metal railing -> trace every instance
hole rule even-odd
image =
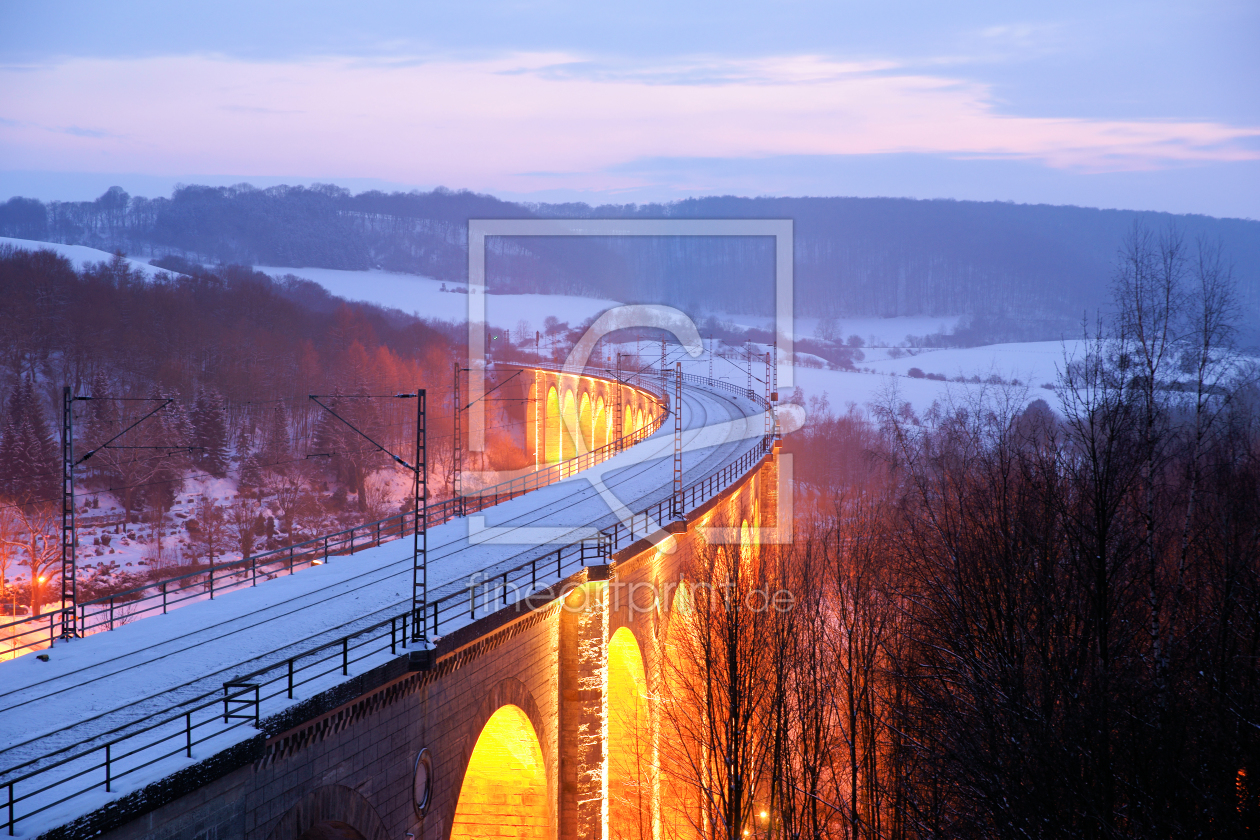
[[[238,559],[211,564],[77,604],[77,626],[80,636],[109,631],[142,617],[164,614],[184,604],[209,599],[302,569],[328,562],[333,557],[346,555],[412,534],[415,524],[415,512],[403,512],[379,520]],[[664,408],[639,430],[577,457],[548,465],[528,474],[427,506],[426,527],[432,528],[458,517],[474,513],[567,478],[609,458],[655,433],[665,419]],[[27,653],[48,648],[61,633],[62,611],[54,610],[40,615],[24,617],[0,626],[0,656],[15,658],[19,652]],[[658,386],[637,374],[623,384],[656,396]],[[550,370],[555,366],[543,364],[538,367]],[[601,373],[584,375],[607,378]]]
[[[463,620],[472,620],[526,598],[587,565],[607,563],[615,552],[660,531],[664,524],[677,514],[672,496],[630,515],[628,522],[619,521],[600,531],[600,538],[577,541],[540,556],[533,556],[513,566],[495,569],[492,575],[484,571],[472,574],[465,590],[449,593],[432,599],[426,621],[434,637],[450,631],[452,622],[462,626]],[[683,488],[683,496],[689,509],[698,507],[724,490],[754,468],[771,450],[773,439],[768,436],[757,440],[754,446],[720,470]],[[478,610],[476,605],[479,593],[484,607]]]
[[[94,791],[114,792],[121,779],[130,781],[140,771],[173,758],[193,759],[197,748],[208,745],[203,758],[239,743],[228,735],[247,726],[273,737],[288,724],[283,717],[267,720],[296,698],[298,688],[309,687],[312,694],[340,683],[358,665],[377,666],[408,647],[409,608],[397,614],[277,662],[234,677],[217,689],[201,694],[148,717],[139,729],[130,723],[82,742],[0,771],[0,802],[6,803],[7,833],[14,836],[18,823]],[[425,618],[435,637],[462,627],[479,616],[477,600],[480,592],[484,615],[538,593],[588,565],[607,563],[613,553],[655,533],[675,511],[673,495],[633,514],[628,524],[618,522],[600,531],[598,539],[580,540],[543,555],[534,555],[513,566],[471,576],[468,585],[435,598]],[[772,450],[773,436],[765,436],[725,467],[683,488],[684,505],[694,508],[711,499],[751,471]],[[707,386],[722,385],[697,376]],[[18,817],[23,802],[32,806]]]

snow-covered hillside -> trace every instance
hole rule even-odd
[[[987,385],[928,379],[926,374],[942,375],[947,379],[967,378],[1018,380],[1029,389],[1029,400],[1040,397],[1057,406],[1053,392],[1040,386],[1054,382],[1067,352],[1073,352],[1077,342],[1035,342],[946,349],[902,351],[907,336],[922,336],[952,329],[958,322],[958,317],[842,318],[827,326],[840,337],[859,336],[865,344],[858,372],[798,367],[794,379],[806,397],[826,395],[833,407],[842,408],[851,402],[860,406],[883,398],[891,387],[918,411],[925,411],[935,401],[956,400]],[[381,271],[353,271],[256,265],[255,269],[278,278],[290,274],[313,281],[337,296],[397,309],[426,318],[460,322],[467,317],[468,295],[451,290],[465,288],[421,276]],[[514,331],[522,328],[526,335],[541,330],[548,315],[574,326],[616,305],[616,301],[568,295],[488,294],[485,301],[489,324]],[[0,237],[0,243],[23,248],[49,248],[68,257],[77,268],[113,258],[112,254],[87,247]],[[770,317],[730,315],[716,307],[711,311],[691,313],[698,323],[712,315],[737,327],[769,328]],[[740,367],[718,358],[714,373],[738,383],[745,380]],[[796,319],[796,334],[803,338],[816,335],[820,319],[804,317]],[[129,264],[152,278],[161,270],[129,258]],[[698,372],[708,373],[708,361],[687,362]],[[925,374],[924,379],[909,375],[914,367]],[[655,352],[644,348],[645,359]]]
[[[75,268],[81,271],[88,265],[111,261],[115,254],[85,246],[46,242],[5,237],[0,237],[0,246],[7,245],[17,248],[31,250],[49,249],[64,256],[71,261]],[[163,270],[134,259],[127,259],[127,263],[134,269],[140,271],[151,278],[163,272]]]
[[[347,271],[330,269],[254,266],[256,270],[278,278],[289,274],[314,281],[333,294],[351,300],[362,301],[413,313],[422,318],[464,322],[468,312],[468,295],[452,291],[466,286],[440,282],[426,277],[382,271]],[[619,304],[615,301],[564,295],[516,294],[486,294],[487,323],[514,331],[522,320],[527,323],[530,331],[542,330],[545,317],[552,316],[573,326]]]

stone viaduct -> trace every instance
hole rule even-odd
[[[43,837],[100,836],[113,840],[315,840],[322,838],[385,840],[497,837],[609,840],[684,836],[663,804],[664,781],[656,768],[661,732],[657,703],[671,619],[677,614],[677,587],[708,526],[756,528],[777,525],[778,449],[776,444],[726,488],[666,527],[676,547],[667,554],[646,538],[520,602],[497,608],[438,641],[427,670],[411,670],[406,653],[306,702],[250,740],[108,805],[86,819],[46,833]],[[531,454],[541,465],[570,458],[660,421],[659,396],[599,378],[532,370],[527,387],[533,428],[527,435]]]
[[[603,378],[535,369],[528,385],[527,405],[533,409],[531,433],[527,438],[526,445],[536,464],[556,463],[602,447],[644,428],[658,419],[660,408],[651,394]]]

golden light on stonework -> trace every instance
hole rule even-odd
[[[475,746],[461,787],[451,834],[452,840],[494,837],[542,840],[551,837],[545,766],[537,735],[525,712],[515,705],[505,705],[496,711],[484,726]]]
[[[638,642],[630,630],[624,627],[617,630],[609,641],[607,667],[609,840],[647,840],[651,835],[652,765],[645,667]]]

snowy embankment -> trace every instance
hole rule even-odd
[[[198,743],[190,759],[183,753],[182,718],[129,741],[129,737],[193,698],[217,695],[224,683],[268,665],[279,665],[325,643],[405,612],[410,601],[411,540],[400,540],[226,596],[50,649],[47,663],[30,656],[0,664],[0,786],[42,767],[44,771],[15,785],[19,837],[36,835],[257,734],[251,725],[224,724],[217,705],[197,713]],[[667,428],[635,447],[575,477],[484,511],[481,519],[457,519],[428,532],[430,599],[468,590],[469,581],[484,581],[533,555],[548,556],[592,527],[608,527],[618,519],[593,482],[601,481],[631,510],[641,510],[669,495],[672,484],[672,429]],[[690,483],[715,472],[750,450],[763,430],[761,410],[748,400],[689,387],[684,391],[685,473]],[[312,671],[300,667],[293,700],[281,695],[264,701],[257,712],[264,719],[345,680],[338,668]],[[348,674],[352,677],[391,659],[386,648],[357,658]],[[113,744],[111,791],[105,792],[104,744]],[[480,542],[474,526],[495,529],[495,541]],[[541,573],[536,584],[540,589],[555,583],[557,575]],[[554,542],[540,545],[537,530],[548,529]],[[67,764],[54,765],[86,748],[91,750]],[[491,590],[483,595],[493,604],[501,591]],[[459,621],[441,628],[443,634],[459,629]],[[165,739],[164,746],[147,746],[154,738]]]
[[[102,262],[110,262],[115,258],[115,254],[85,246],[19,239],[7,237],[0,237],[0,246],[7,245],[24,250],[51,250],[67,258],[74,266],[76,270],[81,271],[88,266]],[[162,273],[170,273],[142,261],[126,258],[125,260],[129,267],[140,272],[151,279]]]

